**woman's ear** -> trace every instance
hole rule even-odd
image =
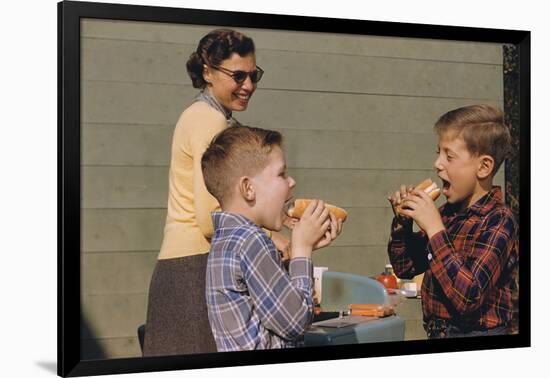
[[[255,189],[251,179],[246,176],[244,176],[239,179],[238,188],[239,192],[243,199],[247,201],[247,202],[256,200],[255,199]]]
[[[203,73],[202,71],[204,81],[209,85],[212,83],[212,72],[209,66],[205,64],[203,64]]]
[[[487,155],[483,155],[479,157],[479,165],[477,175],[479,179],[484,179],[490,176],[493,172],[494,164],[494,160],[491,156]]]

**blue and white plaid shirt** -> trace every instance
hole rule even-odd
[[[290,261],[289,272],[285,270],[279,253],[271,240],[262,229],[243,216],[237,214],[224,212],[213,212],[214,234],[208,259],[206,279],[206,296],[209,320],[217,346],[218,351],[229,351],[262,349],[285,348],[301,345],[303,336],[313,319],[313,281],[312,277],[313,269],[311,258],[295,258]]]

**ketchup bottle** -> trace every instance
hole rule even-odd
[[[386,288],[392,289],[396,289],[398,288],[397,279],[396,275],[393,272],[393,268],[391,264],[387,264],[385,267],[385,271],[383,273],[376,277],[377,281],[378,281],[383,284]]]

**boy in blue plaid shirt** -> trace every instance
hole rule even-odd
[[[226,129],[216,136],[202,157],[202,169],[207,190],[220,202],[222,211],[213,213],[214,233],[208,258],[206,292],[209,319],[218,351],[230,351],[294,347],[300,345],[304,334],[313,319],[313,268],[311,258],[312,251],[330,244],[341,231],[342,223],[331,214],[321,201],[313,201],[306,210],[304,216],[294,225],[291,240],[291,255],[288,271],[284,267],[280,254],[269,237],[262,228],[273,231],[280,231],[286,220],[285,205],[292,199],[292,189],[296,183],[287,173],[284,155],[281,147],[282,137],[278,132],[243,126],[235,126]]]

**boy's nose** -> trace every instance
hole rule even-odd
[[[440,156],[438,156],[434,162],[434,164],[433,165],[436,171],[440,171],[443,170],[443,167],[441,163]]]
[[[290,189],[291,188],[293,188],[296,184],[295,179],[294,181],[293,177],[289,176],[288,179]]]

